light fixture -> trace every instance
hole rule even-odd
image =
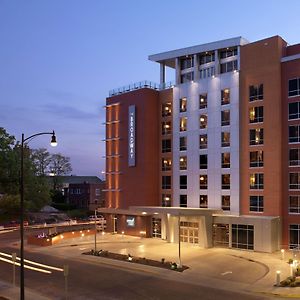
[[[57,145],[56,137],[55,134],[54,129],[52,135],[51,139],[51,143],[50,143],[52,147],[56,147]]]
[[[142,212],[142,215],[146,215],[148,213],[146,212]]]

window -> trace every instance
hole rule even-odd
[[[251,151],[250,154],[250,167],[263,167],[264,164],[263,159],[263,151],[259,150],[261,151]]]
[[[169,139],[164,139],[166,140],[162,140],[162,153],[164,153],[171,152],[172,148],[171,145],[172,147],[171,140]]]
[[[207,128],[207,116],[206,114],[202,114],[202,116],[201,114],[199,119],[200,125],[200,129],[204,129]]]
[[[289,196],[289,213],[300,214],[300,196],[298,195],[292,195],[294,196]]]
[[[220,51],[220,57],[221,59],[229,57],[236,56],[237,54],[237,48],[235,47],[233,48],[228,48]]]
[[[263,133],[264,129],[262,128],[258,128],[256,129],[250,129],[249,133],[250,137],[250,145],[260,145],[264,143],[264,137]]]
[[[300,149],[296,148],[297,149],[289,149],[289,166],[296,166],[300,165]]]
[[[299,248],[300,246],[300,224],[290,224],[289,227],[289,237],[290,235],[289,247],[290,249]]]
[[[263,91],[263,84],[260,84],[255,86],[253,85],[249,86],[249,100],[250,102],[258,100],[263,100],[264,96]]]
[[[202,208],[208,208],[208,196],[206,195],[200,195],[199,198],[199,207]]]
[[[251,212],[263,212],[264,210],[264,198],[263,196],[259,196],[255,195],[256,196],[250,196],[250,204],[249,208]]]
[[[207,108],[207,94],[200,94],[199,97],[199,109],[203,109]]]
[[[180,170],[187,170],[187,156],[181,156],[179,160]]]
[[[171,189],[171,176],[162,176],[162,189]]]
[[[264,187],[264,174],[262,173],[252,173],[254,174],[250,174],[250,189],[263,189]]]
[[[185,98],[181,98],[180,101],[180,112],[186,112],[187,110],[187,98],[183,97]]]
[[[288,89],[288,95],[289,97],[298,96],[300,95],[300,78],[297,78],[289,80]]]
[[[162,207],[170,207],[171,205],[171,195],[169,194],[162,194]]]
[[[225,111],[221,111],[221,126],[226,126],[230,125],[230,110],[223,110]]]
[[[181,76],[181,83],[186,83],[191,81],[194,80],[194,72],[191,72],[183,74]]]
[[[232,224],[232,246],[233,248],[246,249],[253,250],[254,248],[254,226],[252,225],[248,225]]]
[[[208,187],[208,176],[206,175],[200,175],[199,178],[200,185],[200,189],[207,189]]]
[[[180,207],[187,207],[187,195],[180,195]]]
[[[188,68],[192,68],[194,65],[194,57],[192,56],[188,56],[190,57],[181,58],[180,61],[181,70],[188,69]]]
[[[289,176],[289,189],[295,189],[299,190],[300,188],[300,173],[290,173]]]
[[[200,71],[200,79],[208,78],[209,77],[213,77],[215,74],[215,67],[209,67],[207,68],[201,68]]]
[[[180,120],[180,129],[181,133],[182,131],[186,131],[187,129],[187,117],[181,117]]]
[[[207,154],[202,154],[204,155],[200,155],[199,158],[199,168],[202,169],[207,169]]]
[[[207,147],[207,134],[202,134],[204,135],[200,135],[199,140],[199,148],[202,149],[206,149]]]
[[[224,147],[229,147],[230,145],[230,133],[228,132],[222,132],[221,135],[221,146]]]
[[[225,105],[230,103],[230,89],[223,89],[225,90],[221,90],[221,105]]]
[[[258,106],[260,107],[253,107],[249,109],[249,122],[252,123],[256,123],[263,122],[263,116],[264,110],[263,106]]]
[[[222,181],[222,189],[230,189],[230,174],[223,174],[221,175],[222,179],[221,177]]]
[[[222,195],[222,210],[230,210],[230,196],[228,195]]]
[[[96,196],[100,196],[100,189],[96,188],[95,190],[95,194]]]
[[[237,60],[234,60],[232,61],[220,64],[220,72],[221,74],[229,72],[236,71],[237,69]]]
[[[181,175],[180,178],[180,189],[187,189],[187,176],[185,175]]]
[[[164,135],[171,134],[172,130],[171,126],[171,122],[169,121],[167,122],[162,122],[162,135]]]
[[[295,119],[299,119],[300,117],[300,102],[292,102],[294,103],[289,103],[289,120]]]
[[[224,153],[222,153],[221,156],[221,164],[222,168],[230,168],[230,153],[228,152]]]
[[[212,52],[208,52],[200,54],[200,60],[199,58],[200,64],[200,65],[215,61],[215,53],[213,50]]]
[[[162,158],[162,171],[170,171],[172,168],[172,162],[171,158]]]
[[[300,126],[298,125],[294,125],[296,126],[289,126],[289,143],[299,143],[300,141]]]
[[[180,146],[179,144],[180,149],[178,150],[182,151],[186,151],[187,149],[187,138],[185,135],[184,137],[180,137],[180,144],[179,142]]]
[[[162,117],[167,117],[172,115],[172,106],[171,102],[166,102],[168,103],[163,103],[162,106]]]

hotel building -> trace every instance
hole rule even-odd
[[[113,232],[164,239],[170,242],[192,243],[201,247],[225,247],[270,252],[280,249],[300,247],[300,44],[290,46],[280,36],[276,36],[251,43],[241,37],[233,38],[161,53],[149,56],[149,60],[160,64],[160,85],[146,81],[111,91],[106,101],[106,207],[98,210],[107,217],[107,229]],[[166,66],[175,70],[174,83],[167,83],[165,79]]]

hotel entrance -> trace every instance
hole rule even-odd
[[[198,244],[199,242],[199,226],[198,222],[180,222],[180,241],[192,244]]]
[[[159,238],[161,238],[161,219],[156,218],[152,218],[152,237]]]
[[[217,223],[213,224],[213,245],[214,247],[218,247],[229,248],[229,224],[226,224]]]

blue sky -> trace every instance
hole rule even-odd
[[[159,65],[147,60],[148,55],[165,51],[238,36],[242,36],[251,41],[279,34],[290,44],[299,43],[300,12],[300,2],[296,0],[284,1],[243,1],[239,0],[191,1],[163,1],[121,0],[117,1],[85,0],[28,0],[24,1],[0,0],[0,125],[19,140],[23,131],[27,136],[40,131],[57,131],[59,146],[55,149],[47,148],[52,152],[59,152],[71,158],[74,175],[100,175],[104,167],[104,143],[100,140],[104,139],[104,111],[103,106],[109,90],[131,83],[146,79],[159,82]],[[40,137],[30,144],[32,148],[47,147],[49,137]]]

